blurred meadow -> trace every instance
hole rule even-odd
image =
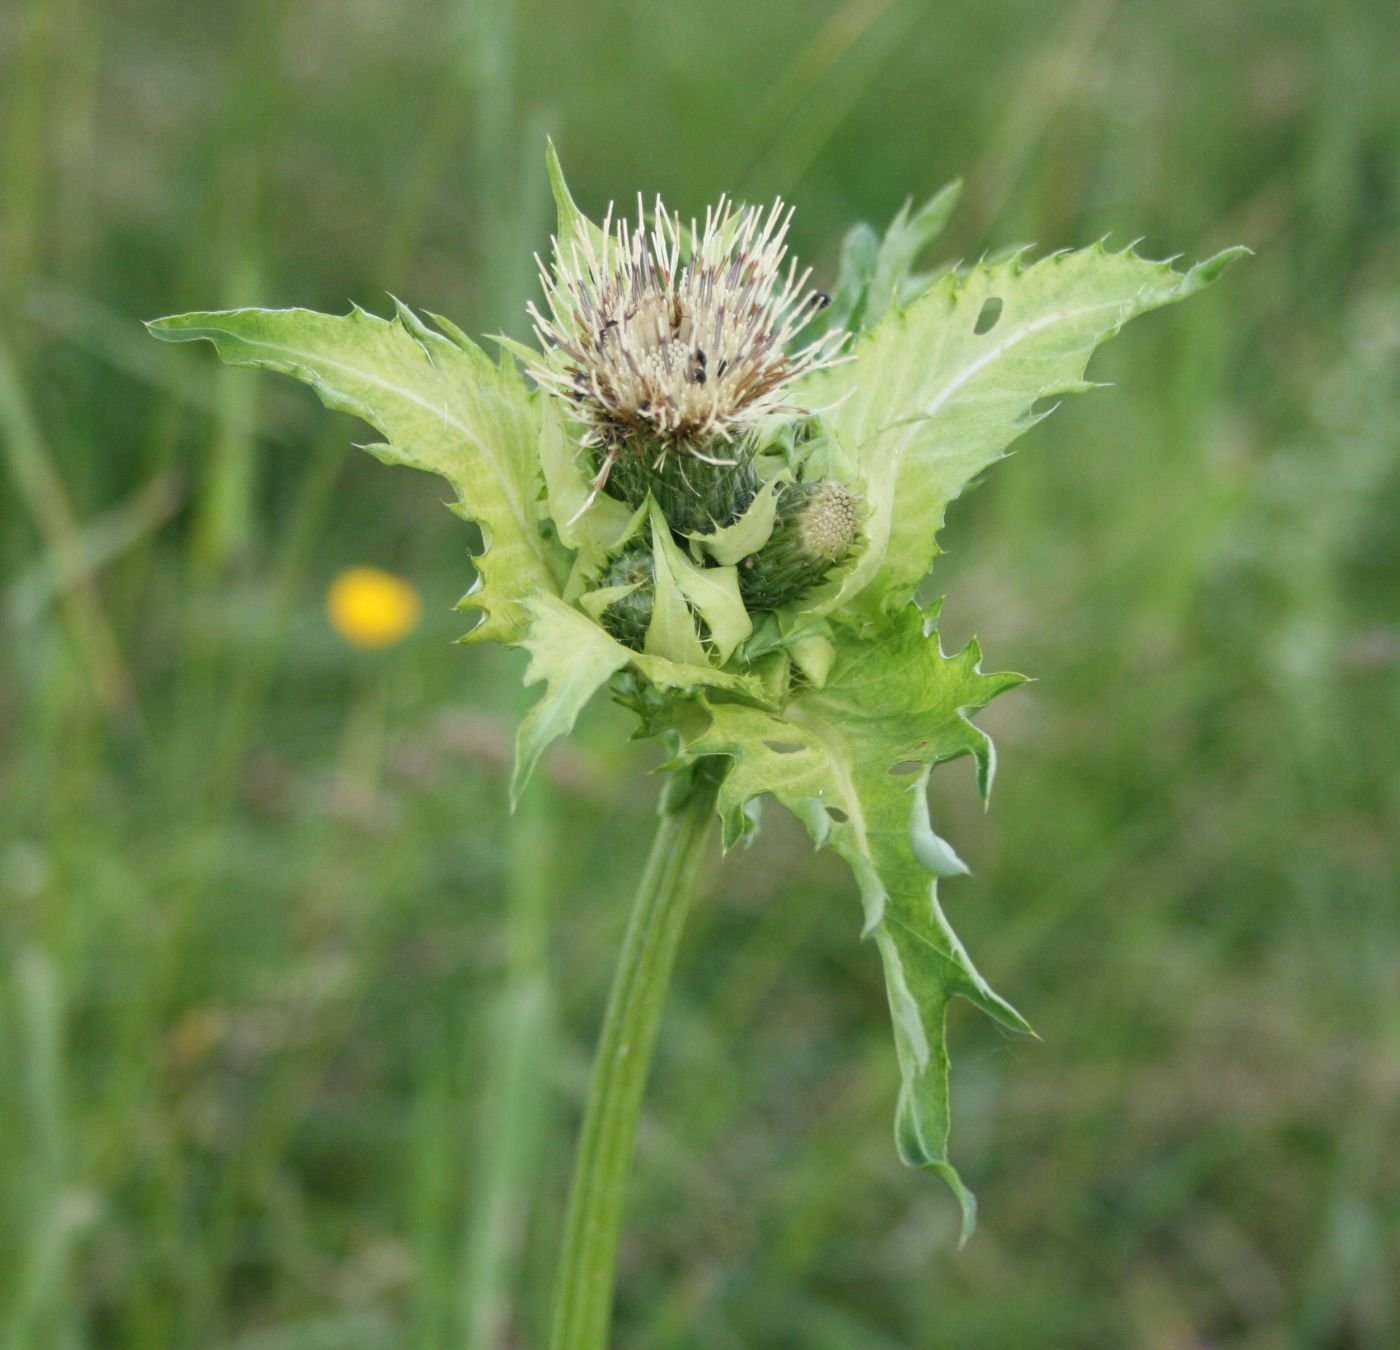
[[[258,304],[386,310],[388,291],[482,333],[528,334],[523,309],[550,226],[543,139],[552,134],[585,210],[658,190],[688,214],[723,191],[796,202],[795,248],[831,279],[843,230],[964,176],[967,190],[938,256],[1143,236],[1148,255],[1256,249],[1210,292],[1132,326],[1091,368],[1110,387],[1068,402],[953,512],[928,593],[945,594],[945,646],[979,635],[989,664],[1038,677],[984,713],[1002,768],[987,817],[963,763],[934,776],[936,818],[973,869],[943,900],[983,970],[1044,1037],[1018,1042],[963,1005],[953,1008],[954,1156],[983,1204],[979,1234],[959,1253],[954,1202],[936,1179],[900,1168],[890,1134],[898,1078],[881,977],[846,869],[773,809],[755,846],[714,865],[683,947],[644,1118],[622,1255],[619,1348],[894,1350],[898,1347],[1383,1347],[1400,1345],[1400,771],[1400,107],[1394,2],[825,0],[808,5],[326,0],[5,0],[0,29],[0,1343],[4,1350],[350,1350],[541,1345],[572,1142],[610,969],[651,823],[655,747],[627,745],[621,710],[599,704],[508,819],[504,781],[524,662],[518,653],[455,647],[476,538],[441,505],[447,490],[350,450],[366,430],[296,386],[150,341],[138,321],[186,309]],[[419,589],[422,623],[396,646],[353,648],[324,615],[331,579],[358,564],[390,569]]]

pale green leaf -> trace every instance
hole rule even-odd
[[[673,695],[689,696],[699,689],[723,690],[727,695],[763,700],[763,690],[756,678],[722,672],[702,663],[688,664],[633,651],[614,640],[596,621],[551,593],[541,593],[522,602],[531,620],[522,644],[532,656],[523,682],[528,685],[544,681],[545,692],[518,729],[511,787],[512,801],[517,801],[546,747],[554,740],[569,733],[586,702],[615,673],[630,665],[658,689]],[[592,594],[584,599],[604,606],[633,588],[621,587]]]
[[[909,201],[905,202],[887,231],[878,253],[866,293],[864,306],[858,317],[859,327],[868,329],[877,326],[895,302],[905,298],[915,262],[943,231],[961,195],[962,183],[956,180],[945,186],[920,208],[911,214]]]
[[[942,188],[937,194],[911,215],[911,202],[906,200],[882,238],[868,223],[854,225],[843,241],[840,270],[827,315],[827,328],[844,328],[854,333],[876,326],[896,300],[906,302],[925,287],[931,278],[915,279],[912,268],[919,257],[943,230],[961,194],[961,182],[955,181]]]
[[[544,749],[555,739],[570,732],[581,709],[601,685],[631,660],[633,653],[610,637],[598,624],[553,596],[546,594],[524,602],[533,621],[522,643],[532,656],[523,681],[527,686],[544,680],[545,692],[518,727],[511,787],[512,802],[517,802]]]
[[[734,565],[761,549],[771,536],[776,518],[777,497],[784,480],[773,479],[764,483],[742,515],[732,523],[703,534],[693,534],[688,536],[696,546],[717,563],[726,566]]]
[[[933,765],[925,765],[910,796],[910,814],[909,829],[911,846],[915,855],[925,868],[936,877],[942,878],[969,874],[968,867],[949,844],[934,831],[930,817],[927,790]]]
[[[976,645],[945,658],[918,610],[908,605],[879,642],[868,642],[846,626],[836,630],[834,659],[824,688],[801,689],[779,713],[736,704],[711,704],[709,726],[685,747],[689,755],[719,754],[732,758],[718,803],[728,845],[750,832],[746,806],[758,795],[769,793],[798,815],[818,844],[830,847],[850,864],[863,897],[865,932],[875,938],[885,969],[903,1083],[897,1119],[900,1150],[906,1161],[938,1170],[957,1190],[970,1223],[972,1202],[947,1160],[948,1095],[944,1013],[950,997],[965,997],[1010,1028],[1028,1030],[1020,1016],[987,986],[946,921],[936,895],[936,877],[965,870],[952,849],[934,833],[928,818],[926,783],[932,766],[969,753],[978,759],[982,791],[990,789],[991,742],[965,715],[1021,680],[1018,675],[981,673]]]
[[[835,645],[831,639],[829,625],[820,625],[821,631],[809,631],[791,641],[787,649],[793,661],[809,684],[817,688],[825,687],[836,653]]]
[[[863,310],[865,297],[878,259],[881,241],[878,232],[866,222],[860,222],[850,228],[842,242],[838,280],[831,293],[831,304],[826,312],[826,328],[860,329],[860,314]]]
[[[640,588],[642,582],[635,582],[630,584],[606,587],[598,590],[586,592],[580,595],[577,602],[580,608],[597,622],[601,623],[603,614],[610,606],[632,594]]]
[[[500,334],[489,335],[489,340],[496,344],[504,352],[514,357],[527,372],[532,366],[541,362],[542,355],[539,350],[506,335]],[[435,324],[442,328],[445,321],[438,316],[430,314]]]
[[[654,596],[652,617],[645,637],[644,648],[647,653],[670,662],[696,667],[708,665],[708,659],[696,628],[695,619],[671,564],[672,551],[664,546],[670,542],[668,529],[663,521],[659,525],[654,515],[651,523],[654,563]]]
[[[774,706],[778,697],[754,674],[740,674],[719,670],[712,666],[679,662],[649,653],[632,653],[632,666],[659,690],[687,696],[704,689],[721,689],[753,701],[760,706]]]
[[[148,326],[155,336],[170,341],[208,339],[227,363],[282,371],[310,385],[328,407],[355,415],[374,426],[388,442],[372,449],[380,459],[441,474],[457,493],[461,514],[480,523],[486,547],[477,562],[481,582],[466,603],[485,612],[472,638],[518,641],[529,622],[522,603],[535,593],[558,590],[568,563],[556,541],[540,528],[540,408],[512,365],[499,366],[456,330],[444,337],[400,305],[394,319],[384,320],[355,307],[349,315],[331,316],[304,310],[248,310],[189,314],[157,320]]]
[[[736,648],[752,631],[752,621],[740,595],[736,568],[732,566],[697,567],[673,541],[670,530],[659,508],[652,503],[653,540],[658,562],[664,554],[666,570],[685,599],[704,622],[714,647],[716,665],[724,665]]]
[[[568,258],[571,246],[587,240],[598,257],[602,256],[605,239],[603,232],[576,205],[568,188],[554,144],[551,138],[547,143],[546,166],[552,193],[556,206],[558,224],[555,239],[556,254]]]
[[[568,435],[552,405],[554,400],[546,400],[543,411],[539,451],[546,488],[549,515],[556,524],[560,539],[567,548],[583,551],[586,565],[596,568],[618,547],[626,535],[633,513],[624,503],[593,488],[591,481],[580,462],[581,445]]]
[[[809,608],[811,614],[845,613],[868,620],[899,611],[927,572],[936,550],[934,537],[949,502],[1041,415],[1034,406],[1042,400],[1086,389],[1085,367],[1094,350],[1137,314],[1184,299],[1213,281],[1244,249],[1227,250],[1181,274],[1168,263],[1146,261],[1127,250],[1114,253],[1099,245],[1079,252],[1054,255],[1028,265],[1019,260],[948,273],[906,310],[895,307],[878,327],[857,339],[853,361],[820,372],[803,388],[803,399],[815,407],[829,407],[828,428],[857,466],[867,500],[866,546],[835,589]]]

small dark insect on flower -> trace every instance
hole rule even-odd
[[[770,208],[736,208],[726,197],[707,211],[702,229],[693,219],[688,228],[657,199],[650,229],[639,197],[637,223],[606,217],[600,240],[583,231],[573,238],[555,241],[553,267],[538,263],[550,314],[528,307],[546,357],[531,369],[539,384],[569,401],[571,414],[585,423],[584,443],[599,452],[598,488],[623,452],[644,456],[658,469],[669,455],[723,465],[735,462],[735,447],[766,416],[804,413],[789,401],[789,387],[800,377],[837,359],[844,335],[830,332],[794,353],[787,350],[798,333],[830,300],[824,293],[807,289],[810,268],[799,273],[783,242],[793,212],[778,199]]]

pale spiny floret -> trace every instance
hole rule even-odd
[[[799,542],[804,552],[810,556],[835,562],[844,558],[851,548],[859,532],[859,497],[839,483],[829,481],[818,484],[803,507],[797,523]]]
[[[531,371],[542,386],[570,401],[573,415],[585,424],[584,444],[603,449],[600,479],[624,448],[660,461],[672,452],[720,463],[731,461],[725,446],[738,441],[766,416],[804,411],[787,402],[788,388],[795,379],[836,359],[844,335],[830,333],[792,354],[786,348],[828,297],[807,288],[810,269],[799,274],[783,243],[792,212],[777,201],[766,211],[753,207],[736,210],[726,198],[707,212],[702,230],[692,221],[688,229],[657,200],[650,230],[638,198],[638,222],[612,221],[611,208],[598,237],[585,227],[575,239],[555,240],[553,271],[539,264],[551,316],[530,305],[537,335],[548,357]]]

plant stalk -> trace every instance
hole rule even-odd
[[[615,973],[597,1049],[572,1181],[557,1286],[551,1350],[606,1350],[611,1319],[622,1204],[633,1153],[642,1099],[671,972],[709,833],[724,761],[706,760],[669,783],[662,799],[659,824],[634,903]]]

